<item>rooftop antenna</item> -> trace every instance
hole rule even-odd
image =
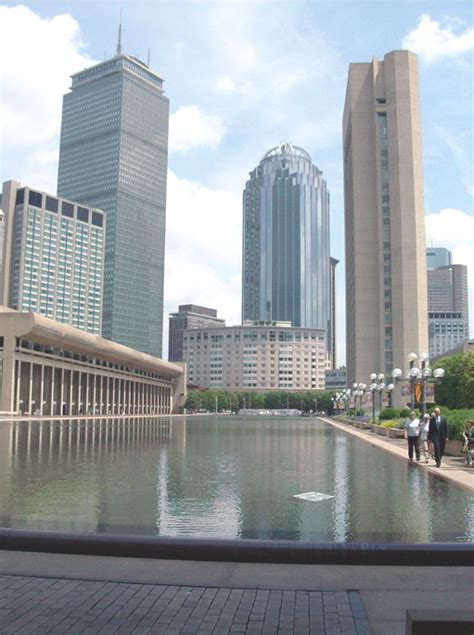
[[[148,67],[150,67],[151,57],[151,49],[149,46],[148,50],[147,59],[147,63]]]
[[[116,56],[118,56],[122,54],[122,46],[121,42],[122,28],[122,8],[120,8],[120,17],[119,21],[118,38],[116,52]]]

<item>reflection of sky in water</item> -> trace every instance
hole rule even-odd
[[[189,417],[187,421],[180,419],[86,421],[80,422],[0,422],[0,523],[4,526],[69,531],[278,539],[338,542],[434,542],[474,540],[474,496],[357,439],[320,422],[303,419]],[[328,494],[335,498],[316,502],[297,500],[294,495],[312,491]]]

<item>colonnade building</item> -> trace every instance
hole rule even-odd
[[[157,415],[181,412],[185,397],[185,372],[182,364],[173,364],[34,313],[22,313],[0,306],[0,358],[2,366],[1,403],[0,409],[3,413],[46,416],[111,415]]]

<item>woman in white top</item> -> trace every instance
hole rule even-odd
[[[429,458],[428,435],[430,419],[429,413],[425,413],[421,422],[420,426],[421,430],[420,435],[420,440],[423,450],[424,462],[427,463],[429,462]]]
[[[413,410],[406,422],[405,427],[405,437],[408,442],[408,456],[410,460],[413,460],[413,450],[415,450],[416,457],[417,461],[420,461],[420,448],[419,444],[421,427],[421,421],[417,418],[416,414]]]

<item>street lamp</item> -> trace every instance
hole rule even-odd
[[[409,369],[404,372],[399,368],[392,369],[392,378],[395,385],[400,381],[407,381],[410,385],[410,406],[413,411],[415,404],[415,387],[421,381],[422,395],[421,393],[422,414],[426,414],[426,402],[427,384],[432,376],[435,382],[441,381],[445,375],[445,370],[441,368],[433,370],[428,366],[429,360],[429,356],[426,352],[419,355],[415,353],[408,354]],[[418,358],[420,362],[420,368],[415,366],[415,362]]]

